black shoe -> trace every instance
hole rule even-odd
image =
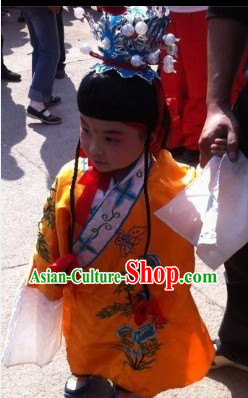
[[[50,114],[49,116],[45,116],[44,114],[47,109],[45,108],[41,111],[40,112],[30,106],[29,105],[26,112],[30,117],[41,120],[43,123],[48,124],[59,124],[63,121],[62,120],[61,118]]]
[[[61,102],[61,97],[57,96],[53,97],[53,95],[49,100],[49,101],[44,103],[44,104],[46,108],[50,107],[54,105],[56,105]]]
[[[66,74],[65,75],[65,70],[64,69],[61,69],[57,70],[55,77],[56,79],[60,79],[64,78]]]
[[[112,397],[115,398],[119,398],[123,396],[124,394],[131,398],[142,398],[139,395],[132,393],[129,391],[125,389],[118,385],[114,385],[113,388],[114,391]]]
[[[6,68],[1,74],[1,78],[2,80],[6,80],[12,82],[20,82],[21,80],[21,75],[11,71]]]
[[[199,151],[184,149],[181,159],[182,159],[182,162],[184,162],[190,165],[196,166],[199,162]]]
[[[244,371],[248,372],[248,366],[232,360],[221,354],[221,352],[219,352],[219,347],[220,343],[221,342],[217,341],[214,343],[214,347],[216,351],[216,354],[213,362],[211,366],[211,369],[216,369],[222,367],[230,366],[231,367],[235,367]]]
[[[89,389],[92,379],[91,377],[87,377],[87,379],[86,380],[82,382],[78,381],[76,376],[72,375],[67,379],[67,380],[64,391],[64,398],[81,398],[84,393]]]

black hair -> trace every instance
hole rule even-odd
[[[146,257],[150,241],[151,232],[150,206],[147,186],[149,173],[148,160],[149,147],[151,134],[155,127],[159,116],[159,107],[157,93],[155,85],[137,76],[130,78],[123,78],[115,70],[113,70],[100,74],[93,71],[86,75],[82,80],[78,89],[77,100],[79,111],[84,115],[98,119],[105,120],[142,123],[147,126],[145,146],[144,187],[144,191],[147,219],[147,238],[144,253],[144,259]],[[79,144],[78,144],[75,162],[74,172],[70,192],[70,197],[72,224],[70,230],[69,248],[72,252],[73,233],[75,221],[74,198],[74,191],[77,175],[79,152]],[[164,103],[164,120],[165,134],[162,144],[163,148],[167,140],[169,128],[169,115],[166,107]],[[144,285],[144,289],[148,300],[150,295],[147,285]]]
[[[75,158],[74,169],[71,186],[70,189],[70,200],[71,220],[71,224],[69,228],[68,233],[69,250],[72,254],[73,248],[73,237],[75,225],[75,201],[74,194],[77,176],[78,170],[78,165],[80,150],[80,140],[79,140],[77,145]]]
[[[143,79],[137,76],[130,78],[123,78],[115,71],[111,70],[103,74],[99,74],[94,71],[85,76],[80,85],[77,96],[78,106],[81,113],[88,116],[103,120],[108,120],[128,122],[138,122],[147,125],[149,129],[153,129],[156,123],[158,114],[158,110],[156,94],[156,90],[153,84],[150,84]]]

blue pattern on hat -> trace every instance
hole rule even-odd
[[[103,73],[109,70],[115,70],[124,78],[132,77],[137,75],[150,82],[155,78],[159,78],[159,75],[149,66],[147,57],[150,53],[160,50],[166,30],[169,22],[168,9],[162,6],[154,6],[149,9],[145,6],[130,6],[124,14],[115,16],[109,14],[105,12],[97,24],[88,13],[87,18],[94,36],[98,40],[102,41],[107,37],[110,45],[108,49],[104,48],[100,43],[98,49],[105,60],[112,60],[116,62],[121,62],[130,63],[130,69],[115,65],[100,63],[96,63],[92,68],[98,73]],[[131,37],[125,36],[122,32],[123,26],[129,23],[134,27],[139,22],[145,22],[147,26],[147,32],[143,35],[136,34]],[[131,67],[131,58],[135,55],[139,55],[145,64],[137,68]]]

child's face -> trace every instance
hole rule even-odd
[[[93,163],[96,169],[102,172],[114,172],[113,175],[116,179],[123,177],[126,173],[128,167],[140,156],[143,151],[145,142],[145,133],[146,127],[141,125],[141,127],[137,126],[133,126],[129,123],[101,120],[86,116],[81,113],[81,126],[80,139],[82,148],[88,157]]]

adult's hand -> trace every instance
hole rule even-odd
[[[229,107],[225,109],[218,107],[209,110],[207,116],[203,129],[202,133],[199,140],[200,152],[200,163],[201,167],[205,167],[205,166],[213,155],[215,155],[214,149],[211,150],[211,146],[217,138],[227,138],[227,151],[230,161],[236,161],[238,156],[238,122],[234,115]]]

